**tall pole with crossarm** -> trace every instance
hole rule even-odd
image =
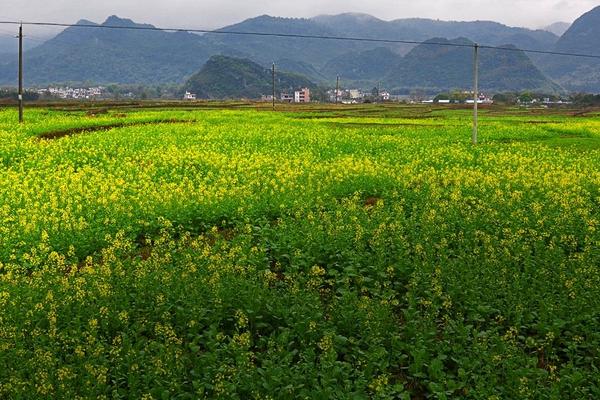
[[[477,145],[478,139],[478,108],[479,92],[478,88],[479,82],[478,83],[479,77],[479,64],[478,66],[479,58],[479,45],[475,43],[474,48],[474,89],[473,87],[474,94],[473,98],[474,102],[473,130],[472,133],[472,143]]]
[[[19,114],[19,122],[22,123],[24,119],[23,114],[23,28],[20,24],[18,37],[19,41],[19,45],[18,80],[18,92]]]
[[[274,111],[275,109],[275,91],[276,93],[275,86],[275,62],[273,62],[272,67],[272,107]]]

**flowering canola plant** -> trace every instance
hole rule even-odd
[[[0,111],[0,398],[424,398],[600,398],[597,364],[600,340],[600,117],[585,117],[482,114],[481,145],[470,146],[468,116],[462,111],[435,111],[426,119],[374,108],[368,113],[291,112],[142,110],[93,116],[78,112],[32,110],[25,125],[15,124],[13,110]]]

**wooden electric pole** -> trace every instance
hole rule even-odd
[[[275,64],[273,61],[272,70],[272,107],[274,111],[275,109]]]
[[[477,144],[478,140],[478,107],[479,95],[478,90],[479,72],[479,68],[478,64],[479,60],[479,45],[475,43],[474,48],[474,97],[473,95],[474,103],[474,110],[472,140],[472,144]]]
[[[22,123],[24,119],[23,114],[23,28],[20,24],[18,37],[19,39],[19,53],[18,60],[19,58],[18,67],[18,93],[19,115],[19,122]]]

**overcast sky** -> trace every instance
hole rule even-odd
[[[600,0],[0,0],[0,19],[66,22],[71,23],[84,18],[100,23],[108,16],[114,14],[140,22],[151,23],[160,27],[215,28],[238,22],[249,17],[265,14],[290,17],[309,17],[321,14],[334,14],[346,12],[357,12],[368,13],[385,20],[412,17],[418,17],[448,20],[494,20],[508,25],[538,28],[559,21],[571,22],[579,16],[600,4]]]

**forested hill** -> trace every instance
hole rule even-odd
[[[192,76],[185,85],[186,90],[196,93],[199,98],[213,99],[234,98],[259,98],[263,95],[268,95],[272,93],[272,72],[259,64],[249,60],[224,56],[212,56],[200,71]],[[276,78],[276,86],[278,93],[282,91],[290,91],[303,87],[315,88],[315,84],[301,75],[281,71],[277,71]]]

